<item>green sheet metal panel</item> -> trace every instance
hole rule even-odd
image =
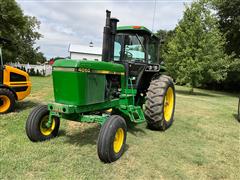
[[[101,74],[95,74],[87,73],[87,81],[86,96],[86,100],[87,104],[93,104],[97,103],[104,102],[105,98],[105,85],[106,79],[105,75]]]
[[[53,68],[53,81],[55,102],[65,104],[83,106],[81,105],[86,105],[104,102],[105,100],[105,92],[106,74],[119,74],[124,75],[124,65],[116,64],[108,62],[100,62],[85,60],[76,60],[64,59],[62,60],[58,60],[54,63]]]
[[[75,72],[57,71],[53,71],[53,80],[54,92],[55,102],[64,104],[75,105],[87,105],[95,103],[99,103],[104,101],[105,83],[105,75],[101,74],[92,74],[80,72]]]

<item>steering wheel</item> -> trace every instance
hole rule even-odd
[[[134,55],[130,52],[129,51],[125,51],[125,56],[127,60],[131,60],[133,56]]]

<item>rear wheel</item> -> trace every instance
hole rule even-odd
[[[10,90],[3,88],[1,88],[0,91],[0,114],[6,113],[10,112],[14,110],[15,103],[15,99],[14,95]]]
[[[30,114],[27,120],[26,125],[26,133],[30,140],[35,142],[38,141],[42,141],[50,139],[56,136],[57,136],[60,124],[60,120],[58,117],[54,117],[52,120],[52,122],[49,126],[48,124],[49,118],[49,111],[46,105],[39,105],[41,106],[37,106]]]
[[[155,79],[151,81],[150,86],[147,93],[145,107],[145,115],[147,122],[148,126],[150,129],[159,130],[164,130],[171,126],[173,120],[175,108],[175,90],[174,85],[172,80],[169,76],[163,75],[162,75],[157,79]]]
[[[126,144],[127,128],[125,120],[120,116],[118,115],[113,115],[109,117],[109,118],[104,124],[101,129],[99,134],[98,143],[98,155],[101,161],[108,163],[115,161],[121,157],[124,152],[125,144]]]

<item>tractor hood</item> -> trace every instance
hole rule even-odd
[[[124,71],[124,67],[123,65],[109,62],[96,61],[86,60],[79,60],[65,59],[61,59],[63,60],[58,60],[54,62],[53,67],[53,71],[54,69],[63,68],[70,68],[88,70],[106,71],[112,72],[116,72],[123,73]]]
[[[92,104],[101,103],[106,101],[106,96],[107,76],[117,76],[123,78],[125,74],[125,69],[123,65],[109,62],[103,62],[87,60],[79,60],[64,59],[58,60],[53,64],[53,72],[52,72],[54,92],[55,102],[58,103],[72,105],[82,106]]]

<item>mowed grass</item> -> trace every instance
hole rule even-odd
[[[0,153],[0,179],[236,179],[240,179],[240,124],[236,119],[237,106],[238,100],[236,95],[222,93],[202,90],[196,90],[196,95],[190,95],[187,93],[188,89],[184,87],[176,87],[177,91],[177,100],[175,116],[175,120],[171,128],[164,132],[154,131],[147,129],[145,123],[128,129],[127,147],[123,156],[116,162],[109,164],[104,164],[98,159],[96,147],[98,135],[100,128],[97,124],[89,124],[75,123],[68,121],[61,121],[59,136],[53,140],[37,143],[31,142],[27,137],[25,131],[25,123],[28,116],[33,107],[39,104],[53,100],[52,82],[51,77],[44,78],[36,77],[32,77],[33,88],[30,96],[23,101],[18,103],[15,112],[4,115],[0,115],[0,138],[1,142]]]

